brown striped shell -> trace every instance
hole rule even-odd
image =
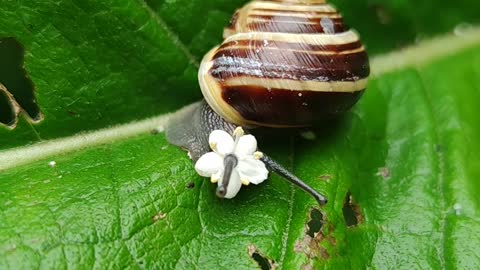
[[[333,7],[322,0],[271,0],[269,1],[254,1],[249,3],[235,13],[230,24],[224,31],[224,42],[219,46],[211,50],[203,59],[199,73],[199,81],[205,99],[213,109],[226,120],[238,125],[287,127],[296,126],[309,126],[325,116],[344,112],[352,107],[358,100],[366,87],[369,74],[368,56],[356,33],[345,26],[341,16]]]

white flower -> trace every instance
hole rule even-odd
[[[236,196],[242,185],[247,185],[251,183],[258,184],[267,179],[268,173],[264,163],[260,160],[264,155],[260,152],[256,152],[257,146],[257,141],[253,135],[244,135],[244,130],[240,127],[236,128],[232,136],[223,130],[214,130],[209,137],[209,143],[213,152],[209,152],[200,157],[195,165],[195,169],[199,175],[206,177],[210,177],[212,183],[218,183],[218,188],[223,187],[223,178],[225,171],[225,157],[233,155],[237,161],[236,166],[233,167],[230,178],[226,187],[225,198],[232,198]]]

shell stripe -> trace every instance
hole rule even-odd
[[[320,24],[322,19],[325,17],[314,17],[306,18],[308,17],[290,16],[281,16],[259,15],[251,15],[247,21],[247,23],[254,22],[269,22],[273,23],[282,22],[299,23],[303,23]],[[343,22],[342,18],[334,18],[330,20],[335,24],[342,24]]]
[[[272,2],[289,3],[293,3],[310,4],[321,4],[327,2],[324,0],[260,0],[260,2]]]
[[[253,8],[251,9],[252,13],[250,14],[254,14],[257,12],[274,12],[279,15],[292,14],[304,16],[305,15],[331,15],[335,14],[339,15],[339,13],[332,9],[333,10],[327,11],[328,10],[322,11],[302,11],[287,9],[282,9],[262,8]]]
[[[364,46],[357,48],[349,50],[313,50],[310,48],[302,48],[296,49],[285,47],[287,48],[281,49],[282,51],[297,52],[308,52],[309,54],[318,55],[329,55],[333,56],[338,55],[343,55],[357,53],[365,51]],[[248,46],[223,47],[222,45],[217,52],[217,56],[220,57],[219,55],[223,54],[223,52],[230,52],[233,50],[247,50],[252,48]],[[260,50],[279,50],[279,48],[277,48],[270,46],[264,46],[260,48],[262,49]]]
[[[225,87],[222,92],[222,98],[240,114],[246,123],[253,125],[259,125],[276,127],[295,126],[306,126],[322,120],[326,116],[331,116],[345,111],[355,104],[362,95],[364,91],[362,90],[354,92],[325,92],[299,91],[292,94],[292,91],[280,89],[270,89],[257,86],[244,85],[240,88],[236,87]]]
[[[369,71],[363,64],[368,60],[365,52],[354,53],[345,55],[325,55],[311,54],[307,52],[289,52],[277,50],[240,50],[224,50],[219,57],[213,59],[213,65],[210,74],[215,78],[221,80],[226,80],[232,78],[246,76],[269,79],[280,79],[284,78],[293,80],[325,82],[338,81],[356,81],[368,77]]]
[[[342,18],[337,18],[329,19],[328,24],[330,25],[326,30],[322,24],[326,17],[308,18],[293,16],[276,16],[254,15],[248,18],[246,22],[247,23],[246,28],[251,31],[268,32],[293,33],[307,33],[318,34],[328,32],[340,33],[346,31]]]
[[[310,23],[288,22],[277,22],[271,23],[267,21],[262,22],[255,22],[246,24],[247,29],[253,31],[273,32],[286,33],[309,33],[313,34],[320,33],[324,33],[327,31],[342,32],[345,30],[342,24],[334,24],[332,29],[325,30],[319,23]]]
[[[367,85],[367,78],[356,80],[358,81],[333,81],[327,82],[309,81],[305,81],[286,79],[271,79],[250,77],[244,76],[246,77],[236,77],[225,81],[220,85],[224,86],[241,88],[246,85],[256,85],[270,90],[274,89],[294,91],[328,92],[342,92],[346,93],[351,92],[361,91],[365,89]]]
[[[327,4],[315,5],[309,5],[301,4],[297,1],[293,4],[286,4],[282,1],[278,3],[257,1],[254,1],[237,11],[232,18],[229,26],[224,29],[224,39],[239,32],[266,32],[289,33],[318,33],[331,32],[338,33],[346,30],[341,17],[334,8]],[[328,29],[324,29],[319,20],[332,20],[328,23],[333,25]]]
[[[299,51],[322,52],[341,53],[344,51],[350,51],[360,49],[364,50],[360,41],[344,44],[334,45],[302,44],[290,42],[278,41],[253,40],[244,40],[242,41],[237,41],[227,42],[222,45],[219,49],[225,49],[233,47],[249,47],[251,46],[257,48],[257,47],[270,48],[277,48],[280,50],[295,50]]]
[[[256,12],[252,12],[247,16],[249,17],[264,16],[269,16],[274,18],[275,19],[282,19],[282,17],[290,18],[290,17],[302,19],[303,18],[318,18],[316,19],[323,18],[341,18],[341,16],[337,13],[332,13],[328,12],[322,13],[310,13],[312,12],[306,13],[285,12],[279,13],[281,12],[269,11],[254,11]]]
[[[312,5],[306,5],[303,3],[298,3],[298,1],[293,1],[289,4],[285,5],[284,1],[257,1],[247,4],[243,9],[264,9],[283,10],[287,10],[307,12],[317,11],[320,12],[337,12],[332,6],[328,4],[324,1],[319,1],[316,3],[312,3]]]
[[[232,81],[251,85],[250,79],[264,79],[265,87],[294,90],[299,90],[306,87],[312,91],[349,91],[357,91],[365,88],[365,86],[357,87],[349,82],[356,82],[369,76],[368,59],[366,53],[358,40],[345,44],[339,43],[343,40],[348,40],[349,35],[345,34],[327,35],[318,34],[312,36],[331,36],[330,45],[326,39],[324,45],[318,42],[311,44],[304,42],[289,42],[263,39],[252,42],[252,38],[227,42],[218,49],[210,60],[212,63],[209,73],[214,79],[221,81],[227,81],[230,86]],[[279,83],[286,83],[287,87],[280,87]],[[335,82],[341,82],[341,84],[331,84]],[[281,37],[278,35],[266,35],[270,36]],[[260,32],[255,35],[261,36]],[[234,37],[241,35],[237,33]],[[335,46],[344,47],[340,49]],[[292,35],[296,37],[301,35]]]
[[[223,43],[246,40],[257,41],[259,40],[263,42],[264,40],[271,41],[289,42],[294,43],[318,45],[340,45],[352,43],[360,41],[357,35],[354,31],[350,30],[342,33],[332,34],[309,34],[287,33],[254,32],[248,33],[239,33],[228,37]]]

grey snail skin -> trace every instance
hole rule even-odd
[[[194,163],[212,148],[209,137],[214,130],[222,130],[233,135],[238,126],[248,128],[260,127],[287,128],[315,126],[323,119],[342,114],[347,111],[359,100],[366,88],[370,71],[368,56],[357,34],[345,25],[341,16],[334,8],[323,0],[271,0],[267,1],[253,1],[236,11],[224,32],[224,41],[205,55],[200,66],[198,77],[204,100],[191,107],[188,111],[175,115],[166,127],[167,140],[173,144],[187,149]],[[276,173],[313,196],[321,206],[327,202],[325,198],[271,158],[263,153],[256,158],[263,162],[268,170]],[[224,170],[217,189],[217,195],[222,198],[228,193],[230,173],[240,160],[234,155],[225,155],[224,160]]]

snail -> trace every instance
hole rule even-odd
[[[268,156],[259,152],[252,152],[256,146],[256,141],[250,137],[243,138],[243,131],[240,127],[251,128],[258,127],[289,128],[313,126],[325,117],[337,115],[346,112],[359,100],[366,88],[370,70],[368,56],[356,32],[348,29],[339,13],[323,0],[271,0],[267,1],[252,1],[235,12],[229,24],[224,30],[224,42],[204,55],[197,77],[205,100],[194,105],[188,110],[174,116],[166,127],[166,137],[170,143],[187,149],[193,161],[197,162],[212,149],[216,152],[217,142],[211,142],[219,130],[234,135],[235,139],[225,139],[231,150],[220,154],[221,169],[220,173],[212,176],[212,182],[218,182],[217,196],[229,198],[235,196],[240,184],[232,184],[232,175],[241,158],[233,152],[232,142],[241,144],[245,141],[252,141],[249,154],[255,158],[255,162],[262,162],[269,171],[273,171],[313,196],[321,206],[327,202],[323,196]],[[261,165],[254,165],[260,170],[264,170]],[[248,180],[242,180],[242,184],[249,184]],[[211,157],[218,160],[219,156]]]

